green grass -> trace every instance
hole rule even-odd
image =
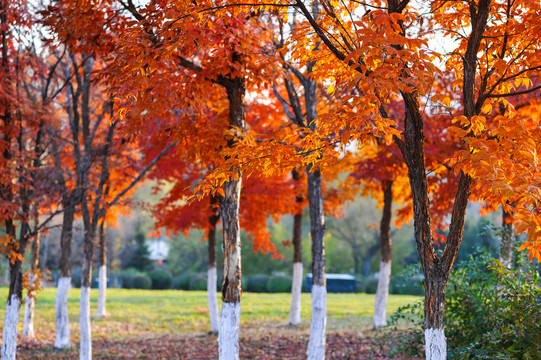
[[[109,289],[107,293],[107,306],[108,318],[92,319],[93,337],[118,338],[144,336],[150,334],[179,333],[205,333],[209,331],[206,292],[169,290],[161,291],[117,289]],[[371,324],[374,304],[374,295],[360,294],[328,294],[328,331],[362,331],[370,328]],[[242,331],[257,331],[264,322],[267,329],[286,327],[290,303],[290,294],[264,294],[244,293],[242,299]],[[54,337],[55,321],[54,307],[56,292],[56,288],[47,288],[38,294],[36,305],[35,326],[39,340],[51,341]],[[73,289],[69,291],[68,303],[73,339],[78,339],[79,289]],[[390,295],[387,310],[388,314],[400,306],[419,300],[417,296]],[[309,326],[311,298],[309,294],[302,294],[302,329],[307,330]],[[91,291],[91,315],[95,314],[97,306],[97,288]],[[0,288],[0,298],[7,299],[7,288]],[[0,309],[0,318],[4,318],[4,305]],[[21,307],[21,328],[24,309]]]

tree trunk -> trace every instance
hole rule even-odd
[[[103,218],[100,224],[99,229],[99,265],[100,263],[99,272],[99,286],[98,305],[96,317],[98,318],[107,316],[106,309],[106,302],[107,280],[107,261],[106,250],[107,246],[106,239],[106,231],[105,218]]]
[[[90,311],[90,294],[92,275],[92,266],[93,250],[95,243],[95,234],[92,228],[88,229],[85,225],[84,250],[81,279],[80,300],[80,312],[79,316],[80,328],[80,360],[88,360],[92,359],[92,351]]]
[[[33,339],[35,335],[34,332],[34,296],[27,296],[25,306],[25,312],[23,324],[23,336],[28,338]],[[30,266],[31,276],[34,276],[38,267],[39,258],[40,240],[40,232],[38,231],[35,236],[32,244],[31,261]],[[36,212],[35,217],[35,228],[37,229],[39,226],[39,218]]]
[[[224,184],[224,196],[220,200],[220,213],[223,230],[223,239],[224,255],[222,289],[222,308],[219,333],[219,360],[239,360],[239,345],[238,341],[240,324],[241,279],[241,245],[239,216],[240,198],[242,178],[238,172],[238,179],[232,178]],[[246,89],[244,78],[226,79],[224,85],[227,92],[229,103],[229,128],[244,130],[246,110],[244,100]],[[232,136],[228,141],[228,146],[232,147],[238,140]],[[233,54],[233,62],[241,63],[238,54]]]
[[[63,221],[60,241],[61,245],[60,274],[58,283],[55,307],[56,325],[56,334],[54,344],[54,348],[70,348],[70,333],[68,307],[68,291],[71,286],[71,242],[73,233],[74,207],[68,202],[64,202],[64,208]]]
[[[502,235],[500,253],[500,260],[503,265],[510,268],[512,265],[513,255],[514,233],[512,218],[511,214],[502,209]]]
[[[298,206],[298,212],[294,215],[293,238],[294,255],[293,258],[293,274],[291,296],[291,300],[289,320],[289,324],[296,326],[301,323],[301,295],[303,276],[302,245],[302,210],[299,208],[304,200],[302,195],[298,195],[296,198],[296,202]],[[292,170],[292,178],[297,182],[300,181],[300,175],[297,170]]]
[[[444,331],[445,294],[447,282],[447,276],[441,272],[437,272],[425,276],[425,351],[427,360],[444,360],[447,358],[446,339]]]
[[[217,297],[217,280],[216,257],[216,226],[219,219],[219,211],[217,207],[217,199],[212,196],[211,201],[212,214],[209,218],[208,241],[208,270],[207,293],[209,313],[211,329],[211,333],[215,334],[219,334],[219,317]]]
[[[325,259],[324,232],[325,232],[321,181],[321,174],[319,170],[311,172],[308,168],[308,199],[310,212],[311,228],[312,250],[312,314],[310,330],[310,335],[307,352],[308,360],[321,360],[325,358],[325,351],[326,343],[325,339],[326,323],[326,292]]]
[[[374,330],[386,325],[386,306],[389,290],[391,271],[391,258],[392,246],[390,232],[390,226],[392,214],[392,181],[387,181],[383,184],[384,198],[384,203],[382,217],[380,227],[380,244],[381,258],[379,276],[375,302],[374,319]]]

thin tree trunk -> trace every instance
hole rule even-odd
[[[381,258],[379,276],[375,302],[374,319],[374,330],[386,325],[386,307],[389,290],[390,279],[391,275],[391,258],[392,246],[390,232],[390,226],[392,214],[392,181],[387,181],[383,184],[384,202],[382,217],[380,225],[380,244]]]
[[[220,213],[223,230],[224,261],[223,268],[222,293],[222,308],[219,333],[219,360],[239,360],[239,345],[238,341],[240,325],[241,299],[241,245],[239,216],[240,198],[242,178],[240,172],[237,179],[232,178],[224,184],[224,196],[220,200]],[[229,103],[229,127],[243,130],[245,125],[246,106],[244,102],[246,87],[244,78],[226,79],[224,85],[227,91]],[[227,145],[232,147],[238,139],[230,138]],[[233,61],[240,63],[238,54],[233,54]]]
[[[325,358],[325,349],[326,343],[325,339],[326,323],[326,295],[325,256],[324,234],[325,230],[324,222],[323,203],[322,199],[321,176],[319,170],[312,171],[308,170],[308,199],[310,212],[312,247],[312,315],[310,329],[310,335],[307,352],[308,360],[321,360]]]
[[[106,239],[106,233],[105,216],[101,222],[99,228],[99,265],[100,263],[99,272],[99,286],[98,305],[96,317],[98,318],[107,316],[106,309],[106,302],[107,280],[107,261],[106,250],[107,246]]]
[[[500,260],[502,264],[506,267],[511,267],[513,258],[514,231],[511,214],[502,209],[502,235],[500,253]]]
[[[32,296],[28,295],[26,299],[25,308],[25,312],[23,324],[23,336],[32,339],[35,337],[34,330],[34,293]],[[35,236],[32,244],[31,261],[30,266],[31,276],[34,276],[38,268],[40,243],[40,232],[38,231]],[[35,215],[35,228],[37,229],[39,226],[39,217],[36,210]]]
[[[55,306],[56,328],[56,334],[54,344],[54,348],[69,348],[71,344],[70,341],[70,332],[68,306],[68,292],[71,286],[71,242],[73,233],[74,207],[68,202],[64,202],[64,208],[63,221],[60,241],[61,245],[60,270],[60,275],[57,287],[56,301]]]
[[[92,359],[92,348],[90,320],[90,294],[92,275],[92,266],[93,250],[95,243],[95,235],[92,228],[85,228],[84,245],[84,252],[82,266],[80,297],[80,312],[79,316],[80,328],[80,360],[88,360]]]
[[[214,335],[219,333],[219,317],[217,297],[217,280],[216,257],[216,226],[219,219],[219,211],[217,205],[217,198],[212,197],[210,202],[212,214],[209,218],[208,241],[208,270],[207,293],[211,331]]]
[[[294,215],[293,238],[293,246],[294,250],[293,261],[293,274],[291,296],[291,301],[289,319],[289,324],[296,326],[301,323],[301,295],[303,275],[302,246],[302,211],[300,207],[304,200],[302,195],[296,196],[296,201],[298,208],[298,212]],[[292,174],[293,180],[297,182],[301,179],[298,171],[293,169]]]

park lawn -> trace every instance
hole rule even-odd
[[[209,330],[206,293],[201,291],[109,289],[107,293],[107,307],[108,317],[99,319],[92,317],[92,333],[94,342],[106,341],[109,348],[115,348],[111,344],[132,341],[166,338],[171,335],[192,338],[199,337],[214,344],[216,340],[206,339]],[[244,293],[242,300],[241,336],[245,336],[251,341],[261,341],[261,336],[273,336],[283,337],[300,336],[304,338],[308,335],[311,299],[309,293],[302,293],[302,323],[298,330],[287,326],[290,301],[290,294],[266,294]],[[328,333],[364,333],[370,330],[374,303],[374,295],[362,294],[328,294]],[[29,347],[50,351],[54,340],[55,324],[55,315],[54,311],[56,288],[47,288],[38,294],[35,317],[36,340]],[[72,338],[72,344],[78,344],[79,289],[71,289],[68,296]],[[387,308],[388,314],[399,307],[420,300],[417,296],[390,295]],[[91,291],[91,314],[95,315],[97,304],[97,288]],[[0,288],[0,298],[7,299],[7,288]],[[4,305],[0,309],[0,318],[4,318]],[[20,329],[22,329],[23,308],[21,308]],[[39,351],[32,356],[38,359]]]

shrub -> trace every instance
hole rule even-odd
[[[248,282],[246,290],[247,292],[251,292],[262,293],[267,292],[267,284],[269,280],[269,276],[260,274],[258,275],[249,276]]]
[[[173,287],[174,289],[183,290],[189,290],[190,281],[193,276],[193,274],[184,274],[179,276],[175,279]]]
[[[121,287],[126,289],[130,289],[134,288],[133,282],[136,276],[143,274],[137,270],[132,268],[128,268],[117,273],[117,276]]]
[[[355,285],[355,292],[357,293],[361,293],[366,292],[366,278],[362,276],[356,276]]]
[[[471,258],[454,271],[448,286],[447,305],[446,309],[447,333],[449,340],[449,359],[541,359],[541,346],[538,341],[541,336],[541,291],[538,272],[525,268],[507,269],[498,261],[485,254],[476,259]]]
[[[78,269],[73,269],[71,273],[71,278],[72,286],[75,288],[79,288],[81,287],[82,279],[82,273],[81,269],[80,269],[76,268]]]
[[[288,276],[282,275],[278,275],[280,276],[274,276],[270,277],[267,283],[266,288],[269,293],[284,293],[291,292],[292,284],[292,278]]]
[[[446,325],[445,329],[448,342],[448,358],[460,360],[479,359],[541,359],[541,346],[538,340],[541,336],[541,291],[538,272],[527,268],[536,265],[528,263],[526,267],[509,270],[502,266],[500,262],[486,253],[457,265],[451,274],[447,289],[445,321]],[[422,344],[423,334],[423,307],[421,302],[400,308],[392,317],[391,324],[401,321],[410,321],[416,324],[415,330],[393,334],[389,326],[377,335],[384,338],[383,344],[395,343],[390,347],[399,353],[421,355],[421,348],[414,344]]]
[[[143,290],[151,289],[152,285],[152,281],[148,276],[144,274],[140,274],[135,276],[132,281],[132,287],[135,289],[145,289]]]
[[[190,280],[189,285],[189,290],[206,291],[207,289],[207,275],[205,274],[193,274]]]
[[[173,279],[172,275],[168,272],[164,270],[153,270],[155,271],[151,271],[148,275],[152,282],[152,289],[169,289],[171,288],[173,283]]]
[[[390,294],[409,295],[424,295],[424,290],[421,281],[422,278],[418,276],[410,277],[403,275],[399,275],[391,277],[390,290]]]
[[[370,277],[366,278],[365,285],[365,292],[368,294],[375,294],[377,290],[378,282],[378,278],[373,276],[368,276]]]

